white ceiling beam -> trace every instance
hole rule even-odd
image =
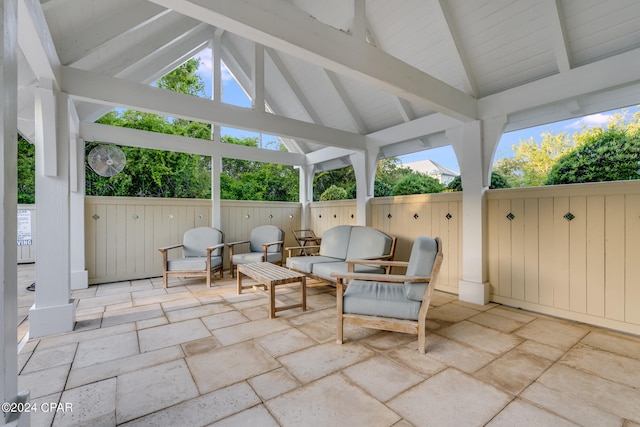
[[[371,133],[366,136],[366,143],[367,149],[371,149],[380,148],[389,145],[410,140],[417,139],[455,127],[460,126],[463,122],[439,113],[436,113],[404,123]]]
[[[312,141],[325,145],[334,145],[352,149],[364,149],[364,136],[272,114],[215,102],[211,100],[173,92],[125,80],[62,66],[62,90],[70,95],[74,99],[118,107],[128,108],[217,125],[227,126],[275,135]]]
[[[127,73],[132,74],[131,69],[148,68],[145,64],[154,60],[154,58],[166,56],[181,56],[183,52],[190,50],[195,46],[201,45],[203,41],[211,38],[211,27],[192,19],[175,13],[162,15],[155,23],[158,27],[158,31],[151,33],[139,43],[131,44],[120,38],[113,39],[102,47],[110,49],[97,49],[71,64],[65,64],[73,67],[88,70],[99,70],[103,74],[133,79]],[[150,72],[156,70],[146,69],[146,75]],[[168,63],[173,62],[164,60]]]
[[[456,52],[455,59],[457,60],[459,68],[462,70],[461,75],[466,90],[476,98],[479,92],[473,69],[468,58],[453,17],[448,4],[446,0],[431,0],[432,8],[434,12],[434,17],[438,22],[443,31],[440,33],[444,36],[452,51]]]
[[[128,35],[138,28],[162,16],[172,12],[160,6],[141,0],[129,0],[128,8],[126,14],[116,10],[116,15],[103,20],[98,24],[85,29],[81,34],[74,32],[70,35],[58,43],[60,60],[63,64],[68,65],[72,64],[92,51],[98,48],[111,40]]]
[[[60,82],[60,68],[61,64],[56,51],[42,8],[37,0],[20,0],[18,3],[18,44],[26,59],[38,79],[43,79],[55,82]]]
[[[479,119],[488,119],[521,111],[559,102],[563,102],[585,95],[614,89],[620,86],[630,85],[640,81],[640,76],[637,71],[640,67],[640,48],[623,53],[558,74],[491,95],[485,97],[478,100]]]
[[[281,75],[285,80],[299,102],[301,107],[315,124],[325,125],[323,121],[299,85],[282,60],[278,52],[270,48],[265,50]]]
[[[352,33],[354,37],[361,40],[366,41],[367,33],[366,5],[366,0],[353,0],[354,11],[354,15],[352,29]]]
[[[172,135],[100,124],[81,122],[80,127],[80,137],[87,141],[95,141],[133,147],[170,151],[209,156],[217,154],[224,158],[230,158],[296,166],[303,166],[306,161],[304,154],[288,153],[278,151],[205,140],[176,135]]]
[[[329,161],[334,160],[348,156],[355,153],[354,151],[336,147],[326,147],[319,150],[314,151],[306,154],[306,164],[318,164]]]
[[[548,17],[549,25],[551,29],[551,37],[553,44],[557,64],[559,72],[565,72],[571,70],[571,57],[570,53],[566,27],[561,5],[559,0],[545,0],[544,5]]]
[[[359,134],[364,134],[368,133],[367,127],[358,111],[358,110],[346,91],[338,76],[333,72],[328,70],[324,70],[331,84],[334,88],[350,116]]]
[[[253,83],[252,83],[250,67],[242,58],[239,52],[229,43],[225,43],[221,45],[221,56],[228,69],[233,74],[241,88],[247,95],[251,92]],[[273,96],[269,92],[265,86],[265,108],[273,112],[278,115],[282,115],[282,108],[278,106]],[[280,138],[285,147],[291,152],[304,153],[298,141],[290,138]],[[321,125],[323,123],[315,123]]]
[[[218,0],[214,2],[207,0],[150,0],[156,3],[226,30],[334,72],[354,79],[439,112],[466,121],[475,120],[477,116],[476,100],[463,92],[376,48],[364,41],[322,23],[302,11],[292,7],[285,0]]]
[[[173,34],[173,27],[154,39],[154,43],[145,43],[129,49],[128,54],[133,58],[141,58],[132,64],[121,57],[101,68],[106,74],[142,83],[148,84],[163,76],[204,48],[208,42],[211,32],[211,27],[207,24],[199,24],[193,28],[193,20],[186,18],[190,23],[188,30],[181,28],[177,38],[169,41],[165,45],[155,43],[155,40],[164,41],[168,33]],[[86,104],[78,105],[78,113],[82,121],[94,121],[111,109],[102,105]],[[98,64],[93,64],[91,69],[101,66]],[[82,60],[84,66],[89,65]]]

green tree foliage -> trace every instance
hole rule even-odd
[[[343,188],[335,185],[331,185],[328,189],[324,191],[320,197],[320,201],[324,201],[341,200],[347,199],[348,197],[347,191]]]
[[[511,147],[514,153],[512,157],[499,159],[493,169],[506,179],[511,187],[527,187],[544,185],[548,175],[558,158],[572,150],[575,146],[575,142],[565,133],[554,135],[545,131],[542,135],[542,140],[540,144],[536,143],[532,137],[527,140],[520,140],[518,144]]]
[[[17,203],[22,204],[31,204],[35,203],[35,147],[19,135],[18,136],[18,157],[17,162],[18,198]]]
[[[348,167],[326,171],[322,171],[314,175],[314,179],[313,200],[317,201],[320,200],[321,195],[332,186],[342,187],[345,191],[355,185],[355,176],[352,165]]]
[[[591,129],[587,134],[582,145],[560,158],[551,171],[546,181],[547,185],[594,182],[623,180],[638,179],[640,166],[640,133],[637,126],[638,121],[636,116],[636,126],[627,126],[623,124],[612,122],[605,128],[599,128]]]
[[[210,157],[191,154],[127,147],[121,147],[127,158],[127,165],[123,171],[114,177],[107,178],[98,176],[87,165],[87,195],[196,198],[211,198],[211,172]],[[225,158],[222,162],[221,187],[221,198],[238,200],[298,201],[298,174],[293,167],[288,166]],[[161,133],[178,135],[207,140],[211,139],[211,125],[131,110],[111,112],[101,118],[99,123]],[[199,59],[191,59],[158,81],[157,87],[195,96],[204,96],[204,84],[196,72],[199,64]],[[226,143],[257,147],[257,138],[242,139],[225,136],[221,139]],[[99,143],[91,143],[86,146],[87,153]]]
[[[299,183],[299,173],[291,166],[225,158],[222,161],[221,188],[221,198],[234,200],[294,201],[298,201]],[[225,136],[223,142],[255,147],[259,144],[256,138],[249,138],[241,139]]]
[[[510,188],[510,185],[506,178],[493,170],[491,177],[490,189]],[[461,176],[457,176],[447,185],[447,190],[452,191],[462,191],[462,185]]]
[[[438,193],[444,191],[444,187],[438,180],[426,175],[417,173],[413,173],[404,177],[393,186],[392,195],[396,196],[401,195],[423,194],[432,193]]]

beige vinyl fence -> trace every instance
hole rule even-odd
[[[211,225],[211,202],[207,200],[185,199],[168,199],[112,197],[86,197],[85,208],[85,261],[90,284],[101,283],[158,276],[162,274],[161,257],[157,248],[182,242],[184,231],[195,227]],[[285,230],[285,246],[295,246],[295,240],[290,230],[300,227],[300,203],[225,201],[221,202],[221,228],[224,232],[225,242],[247,240],[252,229],[258,225],[273,224]]]
[[[549,314],[638,334],[640,330],[640,210],[640,181],[630,181],[508,190],[495,190],[488,193],[488,237],[489,277],[493,301]]]
[[[488,279],[491,285],[491,301],[632,333],[640,334],[640,191],[640,181],[518,189],[490,190],[487,194],[487,237]],[[159,247],[180,242],[185,229],[211,224],[211,201],[202,200],[87,197],[85,206],[86,264],[91,284],[157,276],[161,274]],[[371,226],[398,237],[396,260],[407,260],[416,234],[440,236],[444,243],[445,260],[438,289],[457,293],[462,267],[462,193],[444,193],[440,194],[374,198],[369,205]],[[223,201],[221,205],[221,225],[227,242],[246,239],[254,226],[272,223],[286,230],[286,246],[295,246],[292,230],[301,228],[301,208],[299,203],[282,203]],[[320,236],[324,230],[339,224],[356,224],[355,200],[331,202],[315,202],[310,205],[310,227]],[[32,248],[23,247],[23,260],[33,260]]]

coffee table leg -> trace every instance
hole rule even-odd
[[[302,293],[301,297],[302,311],[306,311],[306,276],[303,276],[301,280],[301,293]]]
[[[271,284],[267,287],[269,287],[270,310],[270,319],[276,318],[275,317],[275,284]]]

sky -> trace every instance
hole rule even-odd
[[[509,157],[513,154],[512,146],[517,145],[520,140],[527,140],[532,137],[537,143],[542,140],[541,134],[547,132],[555,135],[564,132],[570,135],[577,131],[581,131],[584,127],[588,128],[604,126],[614,114],[622,112],[632,114],[639,110],[636,106],[603,112],[582,117],[543,125],[512,132],[504,133],[497,147],[494,161],[503,157]],[[452,146],[447,146],[399,156],[403,164],[428,159],[436,162],[456,171],[460,170]],[[223,90],[223,96],[222,101],[228,103],[249,108],[251,107],[251,101],[223,64],[222,80]],[[199,71],[205,83],[205,91],[209,97],[211,93],[212,67],[211,49],[206,49],[197,55],[201,61]],[[223,127],[221,133],[241,138],[246,137],[261,137],[257,133],[233,128]],[[269,148],[269,142],[278,140],[274,135],[262,135],[262,143],[265,148]]]

